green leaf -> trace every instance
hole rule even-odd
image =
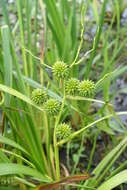
[[[111,160],[115,157],[122,147],[126,144],[127,146],[127,137],[125,137],[111,152],[106,156],[104,158],[98,165],[94,171],[93,172],[96,176],[97,177],[98,177],[100,173],[101,173]]]
[[[2,41],[3,47],[4,63],[4,84],[11,87],[12,85],[12,59],[10,49],[10,45],[9,40],[10,42],[9,33],[9,29],[7,25],[6,25],[1,28],[2,34]],[[10,95],[6,94],[5,97],[5,102],[8,107],[10,103]]]
[[[77,101],[81,100],[79,101],[85,101],[94,102],[100,104],[106,104],[106,102],[103,102],[105,101],[95,99],[89,98],[78,96],[67,96],[67,99],[74,100],[79,100]]]
[[[7,138],[0,135],[0,143],[2,143],[13,147],[19,150],[28,155],[30,154],[21,146],[12,140]]]
[[[18,158],[28,165],[33,168],[35,168],[35,166],[30,162],[26,159],[20,155],[15,153],[11,151],[9,151],[5,149],[0,148],[2,149],[0,149],[0,154],[2,153],[6,153],[8,155],[12,155],[16,158]],[[5,162],[9,162],[10,160],[9,159]],[[4,155],[5,157],[5,154]],[[0,157],[1,157],[2,156],[0,156]],[[8,157],[7,156],[7,158],[8,158]]]
[[[29,167],[18,164],[8,163],[0,163],[0,176],[7,175],[12,175],[14,174],[18,175],[22,174],[23,175],[27,175],[35,178],[42,182],[51,182],[51,179],[47,176],[42,175],[41,173],[36,170]]]
[[[3,16],[4,16],[5,22],[8,26],[9,28],[10,31],[11,29],[11,25],[10,24],[8,12],[7,8],[6,4],[7,6],[6,1],[7,0],[1,0],[1,4]]]
[[[121,172],[111,178],[102,184],[97,190],[109,190],[113,189],[123,183],[126,183],[127,181],[127,170],[125,170]]]
[[[48,23],[53,34],[53,38],[54,37],[54,35],[57,40],[60,46],[61,51],[62,50],[64,41],[64,31],[65,33],[64,23],[61,18],[60,14],[56,5],[56,4],[55,0],[44,0],[45,5],[46,3],[47,14],[48,12],[47,16],[48,15],[47,17]]]
[[[41,111],[44,111],[42,108],[33,103],[31,99],[21,93],[14,89],[8,87],[4,85],[0,84],[0,90],[5,92],[18,98],[29,104],[33,106],[37,109]]]
[[[87,181],[85,184],[86,185],[93,187],[95,187],[99,185],[100,183],[104,178],[107,173],[113,165],[115,162],[119,157],[125,149],[127,145],[127,137],[125,137],[116,147],[107,154],[94,170],[92,173],[94,174],[94,177]]]

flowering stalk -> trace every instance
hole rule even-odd
[[[60,180],[60,170],[59,155],[59,149],[57,145],[57,127],[59,123],[63,108],[64,108],[65,101],[66,97],[65,88],[65,79],[64,81],[64,94],[62,102],[61,108],[57,117],[56,118],[54,130],[53,140],[54,144],[55,159],[56,171],[56,179],[59,180]]]

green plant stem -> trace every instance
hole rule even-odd
[[[77,96],[66,96],[67,99],[76,100],[83,100],[81,101],[85,100],[83,101],[93,102],[101,104],[105,104],[108,102],[105,102],[101,100],[94,99],[85,97]],[[111,103],[107,103],[109,104],[107,105],[113,106]]]
[[[82,6],[81,17],[81,28],[82,26],[80,37],[81,38],[79,46],[77,52],[76,56],[74,60],[70,66],[71,67],[73,67],[75,64],[80,53],[81,48],[83,43],[84,29],[84,14],[85,10],[84,6]]]
[[[51,132],[49,131],[51,131],[50,127],[48,123],[47,115],[48,114],[44,113],[44,121],[46,136],[46,149],[48,158],[51,171],[51,174],[54,179],[54,173],[52,161],[52,155],[50,153],[52,148],[51,143]]]
[[[57,143],[57,146],[61,145],[71,140],[76,137],[80,134],[82,133],[89,128],[102,121],[109,118],[114,117],[114,115],[112,114],[105,116],[89,124],[83,128],[73,133],[69,138],[62,140],[61,141]],[[123,112],[116,112],[116,115],[120,116],[121,115],[127,115],[127,111]]]
[[[64,94],[61,107],[60,111],[57,117],[56,118],[54,132],[53,141],[54,139],[54,144],[55,158],[56,172],[56,179],[59,180],[60,180],[60,170],[59,155],[59,149],[57,145],[57,143],[56,130],[59,123],[63,108],[64,108],[65,101],[66,97],[65,90],[65,80],[64,82]]]
[[[81,144],[78,151],[77,156],[78,158],[74,165],[73,169],[71,174],[74,175],[75,172],[77,167],[80,160],[81,154],[82,154],[82,150],[84,145],[84,134],[82,135]]]
[[[91,165],[93,158],[96,146],[96,143],[98,135],[99,132],[96,132],[96,134],[94,138],[93,146],[91,151],[89,160],[87,169],[87,173],[88,173],[91,166]]]
[[[91,66],[93,62],[93,60],[95,56],[96,52],[100,39],[103,25],[104,21],[104,17],[106,8],[107,0],[104,0],[103,3],[101,11],[100,19],[98,28],[97,29],[95,38],[93,44],[93,49],[92,47],[93,50],[88,63],[86,69],[85,73],[85,77],[88,78],[90,72]]]
[[[21,47],[25,49],[24,50],[28,53],[35,59],[39,61],[40,61],[40,65],[44,66],[50,69],[52,69],[52,67],[44,63],[44,61],[40,58],[34,55],[31,51],[24,47],[23,46]]]

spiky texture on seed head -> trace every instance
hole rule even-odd
[[[61,140],[67,138],[71,135],[72,130],[70,126],[69,125],[65,123],[62,123],[57,126],[56,134],[60,141]]]
[[[51,99],[47,100],[47,101],[44,106],[46,111],[47,111],[47,113],[53,116],[57,115],[59,113],[61,105],[60,102],[55,99]]]
[[[52,70],[53,74],[56,79],[66,79],[69,75],[69,70],[68,65],[61,61],[57,61],[53,66]]]
[[[32,101],[38,105],[40,105],[44,103],[47,99],[47,94],[43,91],[45,90],[39,89],[34,89],[32,92],[32,96],[31,97]]]
[[[73,95],[73,96],[78,94],[78,92],[79,80],[75,78],[72,78],[68,80],[66,84],[66,90],[67,94],[72,95]]]
[[[80,83],[78,88],[79,94],[80,95],[86,97],[90,97],[94,95],[95,91],[95,83],[93,81],[89,80],[85,80],[81,82]]]

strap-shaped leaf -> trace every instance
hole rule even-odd
[[[26,96],[14,89],[10,88],[7,86],[0,84],[0,90],[5,92],[16,97],[29,104],[33,106],[37,109],[41,111],[42,111],[44,110],[32,102],[32,100]]]
[[[111,178],[102,184],[97,190],[109,190],[113,189],[123,183],[126,183],[127,181],[127,170],[125,170],[121,172]]]
[[[0,143],[6,144],[15,148],[19,150],[28,155],[30,154],[21,146],[12,140],[7,138],[0,135]]]
[[[35,178],[42,182],[44,182],[48,183],[52,181],[48,176],[44,175],[43,175],[39,172],[36,170],[29,167],[18,164],[8,163],[0,163],[0,176],[7,175],[21,175],[19,174],[30,176]]]

